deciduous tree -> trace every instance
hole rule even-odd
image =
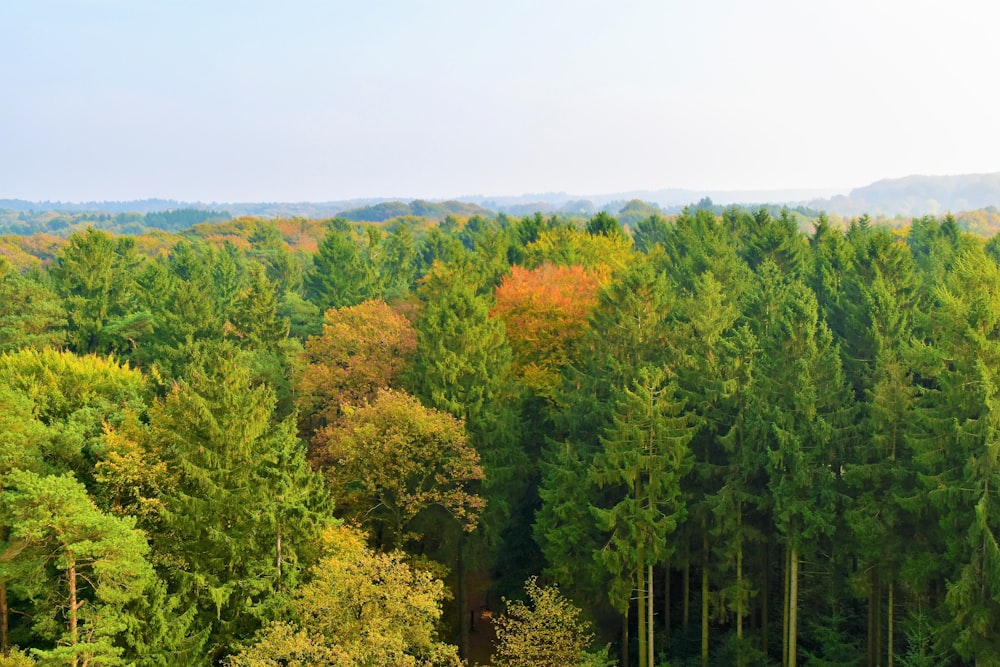
[[[407,537],[405,530],[417,514],[432,506],[441,507],[467,531],[474,529],[485,504],[473,487],[484,478],[478,454],[467,442],[462,422],[446,413],[424,407],[413,397],[401,392],[381,389],[370,404],[347,410],[342,420],[320,433],[322,459],[328,463],[326,474],[334,491],[335,502],[340,515],[376,528],[382,545],[402,547]]]
[[[444,585],[429,573],[409,567],[400,552],[384,553],[369,549],[362,534],[345,527],[328,528],[323,537],[324,555],[313,568],[311,580],[299,590],[292,605],[293,620],[274,622],[259,632],[254,642],[228,660],[229,667],[352,667],[359,665],[374,667],[456,667],[460,665],[455,648],[436,639],[436,626],[441,617],[441,603],[445,595]]]

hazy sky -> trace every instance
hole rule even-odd
[[[996,36],[1000,4],[987,0],[834,0],[487,1],[291,0],[0,0],[0,197],[72,201],[161,197],[193,201],[317,201],[376,196],[440,198],[463,195],[561,191],[590,194],[668,187],[731,189],[853,187],[889,176],[1000,171],[1000,49]]]

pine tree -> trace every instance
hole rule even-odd
[[[74,665],[99,664],[124,664],[122,634],[139,620],[127,614],[127,605],[142,596],[156,578],[146,558],[149,548],[141,531],[135,530],[133,519],[113,517],[100,512],[88,497],[85,488],[71,476],[44,476],[24,470],[13,470],[5,476],[2,495],[4,523],[10,526],[6,556],[0,567],[0,578],[9,573],[35,582],[36,590],[44,590],[44,600],[35,613],[35,631],[53,641],[54,648],[34,651],[45,662]]]

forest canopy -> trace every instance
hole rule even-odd
[[[493,664],[692,665],[1000,665],[1000,405],[1000,237],[986,239],[990,212],[889,222],[700,204],[670,217],[640,202],[585,217],[480,215],[381,206],[389,218],[377,224],[344,219],[258,218],[199,212],[145,213],[140,229],[116,213],[114,234],[71,212],[71,231],[50,218],[46,235],[0,238],[0,665],[418,665]]]

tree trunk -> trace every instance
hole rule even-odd
[[[69,595],[69,628],[71,645],[75,647],[78,643],[78,613],[79,605],[77,597],[77,574],[75,566],[75,561],[71,550],[67,552]],[[73,667],[78,667],[78,657],[74,654],[71,663]]]
[[[671,592],[671,572],[669,559],[664,567],[664,603],[663,610],[664,622],[663,626],[665,651],[669,651],[671,616],[670,602]]]
[[[466,546],[466,539],[463,534],[459,539],[459,548],[457,568],[457,605],[459,610],[460,624],[460,641],[459,645],[460,657],[464,660],[468,660],[470,627],[469,618],[466,612],[468,605],[466,560],[465,556]]]
[[[653,565],[647,565],[647,587],[648,591],[647,595],[648,611],[648,638],[647,643],[648,667],[654,667],[654,624],[653,601]]]
[[[770,562],[769,558],[770,550],[768,542],[765,540],[763,552],[763,577],[761,589],[761,622],[762,644],[765,660],[770,657],[769,650],[769,599],[770,571],[769,573]]]
[[[683,595],[682,618],[682,625],[685,637],[686,639],[689,627],[690,605],[690,549],[688,549],[687,557],[685,563],[683,574]]]
[[[884,645],[882,633],[882,609],[881,580],[877,570],[875,570],[875,585],[873,591],[873,599],[874,609],[873,620],[874,618],[875,667],[881,667],[882,646]]]
[[[702,623],[701,634],[701,659],[702,667],[708,667],[709,663],[709,574],[708,570],[709,562],[709,546],[706,532],[703,542],[702,592],[702,612],[701,619]]]
[[[789,616],[790,584],[790,573],[791,551],[790,547],[786,546],[785,555],[783,603],[782,638],[782,667],[788,667]]]
[[[8,621],[7,588],[6,581],[0,584],[0,655],[6,658],[9,654],[8,641],[8,632],[9,628]]]
[[[277,591],[281,592],[282,588],[282,541],[280,525],[277,530],[276,541],[276,559],[277,581]]]
[[[791,550],[790,563],[789,620],[789,637],[788,642],[789,648],[788,663],[788,667],[796,667],[797,659],[797,611],[798,589],[798,574],[799,556],[797,544],[793,541]]]
[[[627,604],[623,615],[622,632],[622,643],[620,653],[621,661],[621,667],[628,667],[629,661],[629,615],[628,611],[630,605]]]
[[[888,585],[888,595],[887,644],[888,648],[887,653],[887,667],[894,667],[894,583],[891,579]]]
[[[875,634],[874,630],[875,622],[875,590],[874,571],[869,571],[869,592],[867,620],[867,659],[866,663],[867,667],[875,667],[877,650],[874,639]]]
[[[744,649],[743,642],[744,638],[743,631],[743,619],[744,613],[742,589],[743,591],[743,548],[741,536],[737,549],[737,632],[737,667],[745,667]],[[741,523],[742,516],[738,521]]]
[[[645,567],[642,550],[640,547],[637,555],[638,565],[636,573],[637,591],[637,627],[638,649],[638,663],[639,667],[647,667],[647,617]]]

